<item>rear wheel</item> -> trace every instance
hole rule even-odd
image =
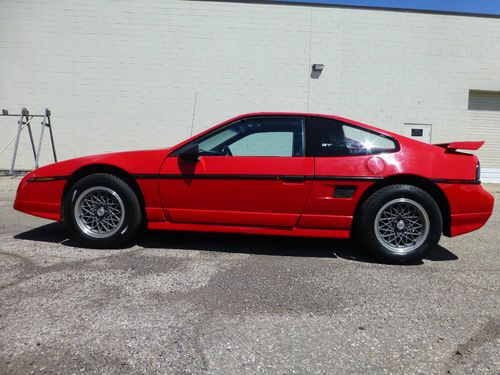
[[[135,193],[126,182],[113,175],[102,173],[98,173],[84,177],[73,185],[67,193],[64,204],[64,219],[76,240],[86,246],[100,248],[111,248],[120,247],[131,241],[135,236],[140,228],[142,218],[139,201]]]
[[[386,260],[407,262],[419,260],[429,251],[437,245],[442,232],[442,218],[439,208],[433,198],[426,191],[411,185],[391,185],[381,189],[368,198],[362,205],[357,230],[360,242],[365,249]]]

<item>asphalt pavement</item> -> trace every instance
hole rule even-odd
[[[118,250],[96,250],[81,248],[71,240],[62,225],[24,215],[11,209],[19,178],[0,177],[0,374],[150,374],[496,374],[500,374],[500,212],[498,205],[488,224],[479,231],[456,238],[442,238],[440,245],[422,263],[403,266],[377,263],[350,241],[170,232],[147,232],[130,248]],[[496,199],[500,199],[500,185],[488,185]]]

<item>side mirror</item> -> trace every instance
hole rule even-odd
[[[182,158],[186,159],[190,161],[198,161],[198,160],[200,153],[200,149],[199,144],[195,143],[193,143],[184,149],[179,155]]]

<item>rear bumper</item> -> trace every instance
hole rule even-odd
[[[494,201],[494,197],[479,184],[438,184],[446,195],[450,206],[450,222],[449,233],[445,233],[451,237],[471,232],[480,228],[488,221],[493,211]]]
[[[493,212],[479,212],[481,213],[461,214],[451,215],[451,224],[450,237],[451,237],[471,232],[480,228],[485,225],[492,213]]]

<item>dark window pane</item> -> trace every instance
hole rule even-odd
[[[342,125],[340,122],[328,119],[312,117],[308,119],[307,128],[307,153],[311,156],[332,156],[343,155],[347,153],[347,149],[343,143],[344,135]]]
[[[414,137],[422,137],[423,135],[423,129],[411,129],[411,136]]]
[[[393,151],[397,148],[395,142],[391,139],[370,131],[330,119],[312,117],[308,119],[307,128],[307,154],[310,156],[338,156],[361,155],[374,154]]]

